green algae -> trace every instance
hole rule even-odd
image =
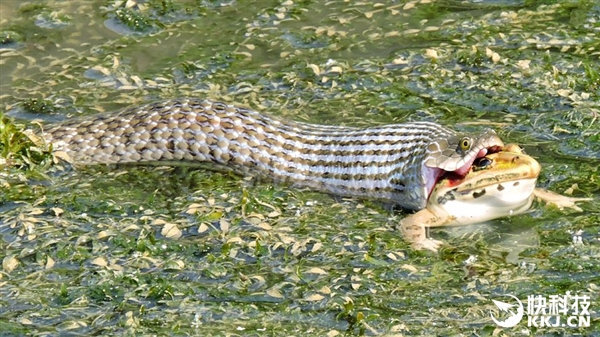
[[[599,133],[597,8],[592,1],[550,1],[491,3],[421,2],[374,3],[286,1],[255,4],[223,1],[47,2],[14,9],[14,17],[0,22],[1,31],[28,32],[20,42],[29,46],[1,51],[0,98],[2,110],[12,117],[31,119],[23,107],[48,121],[118,109],[159,99],[186,96],[207,97],[248,106],[269,114],[300,121],[361,126],[414,120],[432,120],[466,132],[493,126],[507,142],[519,143],[544,166],[538,186],[597,199],[581,205],[585,212],[562,211],[536,203],[530,213],[495,221],[488,235],[434,230],[433,235],[448,242],[438,255],[411,250],[394,227],[404,214],[374,202],[341,198],[202,169],[137,166],[72,168],[63,163],[52,166],[47,150],[39,150],[14,122],[2,116],[2,157],[13,164],[0,175],[1,294],[0,317],[2,331],[33,334],[282,335],[450,335],[579,334],[598,334],[598,206],[600,146]],[[567,291],[592,294],[592,327],[539,329],[519,325],[503,332],[489,318],[493,300],[509,293],[523,299],[532,294],[563,294]],[[140,28],[143,34],[118,36],[104,28],[105,20],[121,10],[133,30]],[[42,12],[67,14],[71,24],[60,28],[36,29],[34,19]],[[538,244],[520,243],[518,237],[537,236]],[[572,244],[581,235],[584,245]],[[515,254],[510,248],[523,245]]]

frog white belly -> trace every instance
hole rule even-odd
[[[508,215],[514,215],[522,213],[529,209],[533,201],[534,197],[533,193],[537,179],[536,178],[500,183],[472,191],[460,192],[449,192],[445,197],[446,199],[442,205],[436,203],[427,208],[435,214],[441,214],[446,213],[446,216],[454,219],[449,225],[464,225],[482,222],[494,219]]]

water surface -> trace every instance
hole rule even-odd
[[[3,272],[0,276],[0,329],[8,334],[306,335],[379,334],[430,335],[490,335],[497,328],[488,315],[495,300],[508,292],[524,300],[530,295],[563,295],[566,291],[592,295],[592,328],[528,329],[524,321],[506,334],[598,334],[599,201],[582,204],[583,212],[560,211],[537,203],[529,213],[456,233],[436,230],[433,235],[449,242],[438,255],[410,250],[394,226],[404,213],[391,212],[375,202],[347,199],[187,167],[102,167],[70,169],[55,165],[41,179],[7,179],[0,194]],[[35,119],[50,121],[100,113],[166,98],[205,97],[243,105],[286,119],[345,125],[369,125],[416,120],[432,120],[462,131],[479,131],[488,126],[496,129],[507,142],[518,142],[544,166],[539,186],[598,199],[600,154],[599,117],[600,6],[595,1],[423,1],[380,2],[310,1],[44,1],[0,3],[0,28],[4,43],[0,50],[0,110],[26,124]],[[572,245],[574,233],[582,237],[584,245]],[[464,265],[470,256],[478,260]]]

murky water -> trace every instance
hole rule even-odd
[[[532,294],[562,294],[567,291],[598,294],[599,220],[598,201],[583,204],[583,213],[563,212],[537,204],[530,213],[495,222],[490,233],[472,238],[467,232],[445,237],[450,244],[439,256],[411,251],[393,227],[402,213],[390,213],[377,204],[286,188],[223,174],[189,169],[126,167],[70,170],[52,169],[48,178],[5,187],[0,228],[4,274],[0,274],[0,328],[14,334],[170,334],[191,335],[224,334],[317,335],[402,333],[408,335],[486,334],[496,327],[489,317],[491,299],[508,292],[523,299]],[[433,120],[465,132],[493,126],[507,142],[518,142],[544,166],[539,185],[561,193],[570,188],[575,195],[599,197],[600,142],[598,116],[600,109],[600,6],[593,1],[423,1],[388,2],[302,1],[36,1],[24,5],[15,1],[0,2],[0,30],[5,44],[0,47],[0,109],[26,123],[35,118],[50,121],[113,110],[163,98],[190,96],[211,98],[244,105],[284,118],[320,123],[367,125],[415,120]],[[577,330],[564,328],[560,333],[598,334],[598,310],[592,305],[594,326]],[[47,103],[47,115],[23,108],[33,100]],[[584,246],[572,246],[572,236],[581,230]],[[476,254],[479,261],[464,268],[463,262]],[[525,244],[518,256],[509,248]],[[497,235],[509,238],[498,244]],[[118,18],[129,18],[130,27]],[[513,332],[526,328],[523,322]]]

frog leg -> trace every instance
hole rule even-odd
[[[455,220],[451,217],[442,218],[436,215],[427,209],[423,209],[402,219],[400,222],[400,229],[404,237],[411,245],[415,250],[427,249],[431,251],[436,252],[443,242],[428,237],[428,228],[448,225]]]
[[[577,198],[564,196],[553,192],[537,188],[534,191],[534,195],[538,198],[542,200],[547,204],[555,206],[562,210],[565,208],[570,208],[580,212],[583,210],[575,204],[576,202],[593,200],[590,198]]]

